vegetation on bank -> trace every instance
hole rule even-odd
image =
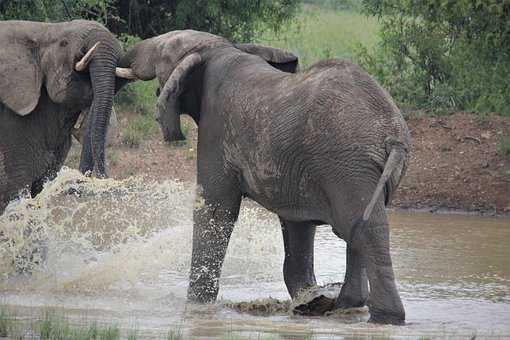
[[[435,0],[421,1],[383,0],[363,0],[364,13],[378,18],[381,25],[380,34],[380,43],[376,51],[361,50],[357,59],[370,73],[374,74],[400,104],[408,108],[435,112],[456,111],[460,110],[481,113],[496,112],[510,117],[510,20],[510,2],[496,0],[474,1],[457,1]]]

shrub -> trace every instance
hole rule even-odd
[[[380,45],[376,51],[359,50],[357,56],[358,62],[370,72],[374,74],[383,85],[387,87],[400,104],[430,111],[449,109],[483,112],[496,111],[510,116],[510,85],[508,81],[510,71],[510,3],[495,0],[481,1],[455,1],[431,0],[418,2],[397,0],[363,0],[366,12],[379,18],[382,24]]]

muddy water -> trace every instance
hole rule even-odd
[[[24,320],[35,319],[49,309],[56,309],[72,321],[78,323],[95,320],[101,323],[116,323],[123,329],[137,328],[139,337],[156,338],[166,335],[170,328],[178,329],[186,335],[217,337],[228,335],[299,337],[331,338],[335,336],[447,336],[496,335],[502,337],[510,335],[510,220],[456,215],[391,214],[392,252],[400,292],[406,308],[408,325],[403,327],[373,325],[330,317],[298,317],[279,312],[264,316],[241,314],[225,306],[227,302],[243,302],[271,298],[288,299],[282,276],[283,246],[277,218],[251,202],[244,205],[230,244],[223,272],[218,304],[205,306],[186,304],[185,298],[191,249],[193,186],[173,181],[158,183],[136,178],[120,181],[88,179],[71,170],[64,170],[36,199],[24,198],[12,203],[0,220],[0,303]],[[316,238],[316,272],[319,283],[342,282],[345,270],[345,245],[325,226],[319,228]],[[16,274],[27,269],[33,271],[31,275]],[[43,265],[37,265],[41,256],[46,258]]]

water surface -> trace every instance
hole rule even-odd
[[[120,181],[84,178],[75,171],[65,169],[36,199],[25,198],[11,204],[0,220],[0,304],[27,320],[35,319],[52,307],[74,322],[116,323],[124,330],[136,328],[140,336],[157,338],[166,335],[170,328],[179,328],[187,336],[220,338],[232,333],[249,336],[277,335],[283,338],[290,336],[323,338],[378,335],[389,336],[497,336],[503,338],[510,335],[510,219],[455,215],[438,215],[418,213],[390,213],[392,255],[400,292],[406,309],[408,325],[402,327],[373,325],[362,322],[349,323],[334,318],[290,316],[284,313],[266,316],[256,316],[239,313],[224,306],[225,301],[237,302],[268,298],[289,299],[282,277],[283,245],[278,218],[252,202],[243,205],[240,217],[232,237],[224,266],[218,304],[204,306],[187,304],[185,299],[191,251],[193,185],[172,181],[159,183],[137,178]],[[337,238],[328,226],[318,227],[315,249],[316,277],[321,284],[342,281],[345,271],[345,243]],[[47,247],[45,266],[33,266],[31,276],[15,274],[31,264],[12,259],[29,258],[36,262],[39,254],[32,251],[43,242]]]

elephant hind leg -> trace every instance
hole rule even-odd
[[[316,228],[311,222],[296,222],[287,220],[280,217],[284,244],[285,254],[283,269],[285,283],[292,298],[296,297],[300,291],[317,285],[314,272],[314,239]]]
[[[366,302],[371,316],[369,321],[376,323],[403,324],[405,319],[405,312],[396,285],[390,253],[389,230],[383,194],[377,201],[368,220],[364,222],[362,217],[368,197],[372,196],[373,188],[368,188],[360,183],[353,183],[354,186],[345,185],[343,188],[350,193],[348,200],[338,195],[333,196],[331,206],[342,208],[334,211],[332,225],[335,233],[347,242],[347,269],[345,277],[345,282],[335,304],[335,308],[344,308],[360,306]]]
[[[405,323],[405,313],[404,308],[397,290],[390,253],[389,228],[382,198],[377,204],[371,217],[365,222],[360,218],[354,224],[350,234],[350,239],[348,247],[348,255],[354,256],[354,262],[357,263],[356,267],[360,270],[361,278],[355,281],[364,282],[365,268],[370,288],[367,304],[369,308],[370,316],[369,322],[400,325]],[[346,296],[357,296],[356,293],[365,291],[365,287],[363,282],[361,289],[357,288],[347,295],[340,294],[336,305],[341,306],[350,300]],[[356,276],[349,272],[351,278]],[[365,294],[361,294],[362,299]],[[345,289],[349,291],[349,287]]]
[[[335,308],[344,309],[364,306],[368,298],[368,280],[365,267],[363,254],[359,250],[352,246],[351,242],[347,242],[347,261],[345,277],[339,296],[335,304]]]

